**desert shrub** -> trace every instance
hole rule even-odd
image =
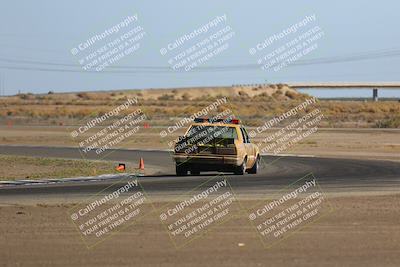
[[[247,93],[243,91],[239,91],[238,93],[240,97],[248,98],[249,97]]]
[[[182,100],[186,101],[190,100],[190,95],[188,93],[184,93],[182,96]]]
[[[374,106],[373,107],[369,107],[367,110],[367,112],[372,113],[379,113],[379,108]]]
[[[32,93],[29,93],[25,94],[20,94],[18,95],[20,99],[25,100],[33,99],[33,95]]]
[[[283,95],[283,92],[281,90],[277,90],[272,94],[275,95]]]
[[[297,94],[295,92],[291,91],[286,91],[285,96],[286,96],[291,99],[295,99],[297,96]]]
[[[158,100],[166,101],[167,100],[173,100],[174,98],[174,96],[172,95],[167,94],[163,94],[163,95],[158,97]]]
[[[90,98],[89,94],[87,93],[77,93],[77,97],[78,97],[85,100],[89,100]]]
[[[376,128],[400,128],[400,117],[396,117],[394,118],[390,118],[377,121],[375,125]]]

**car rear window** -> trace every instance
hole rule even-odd
[[[209,126],[198,125],[194,126],[191,126],[186,136],[190,137],[199,134],[207,133],[207,135],[212,135],[216,138],[238,139],[237,133],[235,127],[221,126]]]

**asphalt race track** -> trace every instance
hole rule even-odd
[[[262,194],[271,190],[280,190],[307,174],[312,173],[322,188],[327,191],[339,192],[358,191],[395,191],[400,190],[400,164],[396,162],[383,161],[305,157],[281,157],[263,156],[263,166],[257,175],[251,175],[247,174],[243,176],[233,175],[229,173],[225,174],[234,191],[252,194]],[[160,167],[157,175],[138,177],[140,183],[146,192],[164,195],[173,195],[188,191],[218,175],[218,173],[210,173],[194,176],[176,177],[174,171],[174,164],[168,151],[117,150],[113,152],[104,159],[114,161],[129,162],[136,165],[140,157],[144,158],[146,165]],[[66,197],[77,194],[84,195],[96,193],[107,187],[105,192],[113,190],[125,181],[113,180],[82,182],[66,182],[54,184],[48,184],[7,186],[0,188],[0,196],[13,196],[18,195],[22,196],[37,195],[62,195]],[[0,153],[8,155],[19,155],[45,157],[72,158],[82,158],[77,148],[51,147],[5,146],[0,146]],[[95,158],[93,154],[87,158]]]

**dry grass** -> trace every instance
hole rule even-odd
[[[42,123],[48,125],[76,124],[81,120],[102,115],[118,105],[122,104],[130,98],[138,97],[141,107],[153,124],[167,121],[172,117],[182,117],[191,115],[205,107],[218,98],[227,97],[229,104],[220,107],[218,111],[230,108],[239,117],[249,125],[260,125],[267,119],[281,114],[301,103],[309,96],[300,93],[284,85],[270,85],[272,86],[202,88],[131,90],[107,92],[91,92],[38,95],[28,94],[0,98],[0,120],[6,121],[11,120],[16,124]],[[319,107],[326,118],[321,126],[330,127],[389,127],[400,128],[400,104],[394,101],[376,102],[350,101],[319,101],[315,107]],[[128,110],[121,115],[129,113]]]
[[[115,173],[114,164],[110,162],[99,161],[77,160],[58,159],[48,158],[42,158],[19,156],[12,156],[0,155],[0,180],[28,179],[49,178],[62,178],[71,177],[90,176],[111,173]]]

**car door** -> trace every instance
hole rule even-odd
[[[250,141],[248,134],[245,128],[243,127],[241,127],[241,131],[243,136],[244,142],[244,146],[246,151],[247,157],[247,168],[251,168],[253,165],[256,159],[255,157],[255,153],[254,148]]]

